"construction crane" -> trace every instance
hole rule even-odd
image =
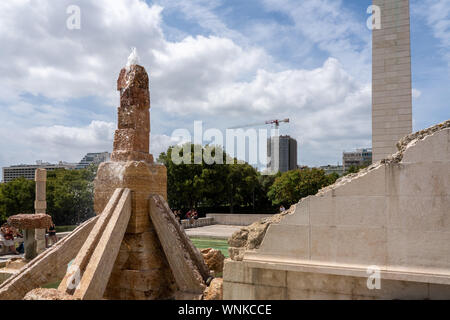
[[[274,120],[270,120],[266,121],[263,123],[258,123],[242,125],[229,128],[227,129],[236,129],[241,128],[258,126],[267,125],[274,125],[276,129],[278,129],[280,124],[283,123],[288,123],[290,122],[289,118],[285,118],[287,119],[277,120],[279,119]]]
[[[288,123],[290,122],[289,118],[285,118],[287,119],[279,120],[269,120],[264,123],[267,124],[271,124],[275,125],[275,128],[278,129],[278,128],[281,122],[282,123]]]

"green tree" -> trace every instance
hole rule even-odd
[[[281,205],[281,204],[289,206],[297,202],[302,198],[307,196],[316,194],[320,189],[333,183],[337,179],[336,175],[326,175],[322,169],[312,168],[306,168],[301,170],[294,170],[283,173],[282,175],[276,178],[273,184],[269,189],[268,196],[274,205]]]
[[[198,203],[201,199],[201,195],[203,187],[203,181],[201,177],[202,171],[202,165],[193,164],[194,162],[194,145],[190,145],[191,152],[190,163],[186,164],[185,163],[175,164],[172,160],[172,156],[173,148],[169,148],[166,153],[161,153],[157,161],[166,165],[167,171],[168,199],[169,205],[173,208],[191,208],[196,207]],[[180,150],[180,157],[184,156],[183,150]]]
[[[30,181],[22,177],[12,181],[8,183],[0,184],[0,219],[3,224],[9,216],[21,213],[34,213],[35,185],[34,181]]]
[[[254,195],[258,182],[258,175],[256,169],[246,163],[242,164],[238,163],[236,159],[234,164],[227,164],[227,169],[226,188],[225,190],[230,208],[230,213],[233,213],[236,206],[254,206]]]
[[[69,225],[81,223],[94,215],[93,206],[93,180],[95,176],[96,167],[92,167],[82,170],[67,170],[61,169],[47,172],[47,211],[52,216],[53,220],[56,225]]]
[[[93,206],[93,181],[96,175],[97,169],[96,165],[92,165],[87,168],[82,170],[68,170],[60,169],[47,172],[47,213],[52,216],[53,221],[57,225],[70,225],[80,223],[94,215]],[[35,182],[24,178],[20,178],[7,183],[0,185],[0,222],[5,222],[9,216],[20,213],[34,213],[35,187]]]
[[[201,147],[190,144],[181,146],[191,151],[191,164],[175,164],[172,160],[172,153],[175,149],[171,146],[165,153],[161,153],[157,161],[163,163],[167,168],[168,182],[168,197],[169,205],[173,208],[185,209],[202,206],[206,207],[229,206],[231,212],[237,207],[254,207],[256,202],[256,195],[258,191],[259,183],[257,170],[245,163],[237,163],[236,159],[230,163],[226,160],[232,160],[223,150],[220,146],[209,146]],[[211,155],[214,159],[217,154],[222,163],[206,161],[204,155],[200,164],[194,164],[194,151],[197,147],[202,150],[202,154]],[[180,157],[183,157],[183,150],[180,150]]]

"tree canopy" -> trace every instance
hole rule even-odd
[[[284,173],[277,177],[268,192],[268,196],[274,205],[282,205],[289,206],[297,202],[302,198],[307,196],[316,194],[320,189],[333,183],[337,180],[338,175],[334,173],[329,175],[325,174],[324,170],[315,168],[303,168],[305,169],[292,170]]]
[[[70,225],[77,224],[93,216],[93,182],[97,168],[96,166],[91,166],[86,169],[80,170],[71,170],[59,169],[47,172],[47,213],[52,216],[53,221],[57,225]],[[24,178],[18,178],[8,183],[0,184],[0,222],[5,222],[8,217],[20,213],[34,213],[35,187],[35,182]]]
[[[208,207],[229,206],[231,213],[235,208],[242,207],[258,208],[260,205],[268,203],[261,195],[261,189],[259,185],[260,175],[256,169],[246,163],[241,163],[234,159],[228,160],[231,158],[218,146],[196,146],[202,151],[202,154],[210,155],[214,158],[217,155],[223,154],[222,163],[206,163],[212,161],[204,161],[209,157],[202,157],[201,163],[194,165],[194,152],[196,145],[190,144],[191,156],[191,163],[184,163],[177,164],[172,161],[172,154],[174,148],[170,148],[159,156],[158,161],[167,167],[168,181],[168,197],[169,205],[173,208],[187,209],[201,207]],[[180,150],[180,156],[183,157],[183,150]],[[189,150],[189,146],[183,149]],[[186,160],[190,159],[186,156]]]
[[[338,177],[337,174],[326,175],[323,170],[314,168],[305,168],[272,175],[263,175],[250,165],[233,159],[222,150],[220,146],[203,146],[187,144],[179,148],[170,147],[167,151],[160,154],[158,161],[167,167],[168,185],[168,201],[171,208],[185,210],[198,208],[200,213],[209,212],[275,212],[277,205],[290,206],[306,196],[315,194],[320,189],[335,182]],[[94,215],[93,206],[93,183],[97,170],[95,165],[82,170],[68,170],[60,169],[47,172],[47,211],[52,217],[56,225],[71,225],[80,223]],[[35,182],[21,178],[0,186],[0,222],[4,222],[10,215],[34,212]],[[172,152],[179,152],[183,158],[183,150],[190,150],[190,163],[182,163],[176,164],[172,159]],[[200,150],[203,156],[198,164],[194,164],[195,150]],[[211,157],[217,160],[222,156],[221,161],[209,161]],[[189,161],[189,154],[184,158]]]

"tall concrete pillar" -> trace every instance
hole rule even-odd
[[[372,93],[372,138],[373,158],[374,162],[388,157],[397,151],[396,144],[398,140],[412,132],[412,98],[411,73],[410,26],[410,19],[409,0],[373,0],[373,4],[381,8],[381,29],[373,29],[373,44]]]
[[[46,182],[47,176],[46,169],[36,169],[35,174],[36,193],[35,200],[35,214],[42,213],[46,213],[47,206],[46,199]],[[46,247],[45,242],[45,229],[36,229],[34,233],[34,237],[36,242],[36,249],[37,255],[44,251]]]

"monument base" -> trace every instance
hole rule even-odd
[[[100,165],[95,182],[95,202],[94,209],[97,214],[102,212],[116,188],[129,188],[132,192],[132,211],[128,226],[106,290],[104,298],[125,300],[129,299],[138,300],[172,299],[176,290],[175,281],[157,235],[149,217],[149,199],[151,194],[158,194],[167,199],[167,171],[165,166],[141,161],[127,161],[125,162],[105,162]]]

